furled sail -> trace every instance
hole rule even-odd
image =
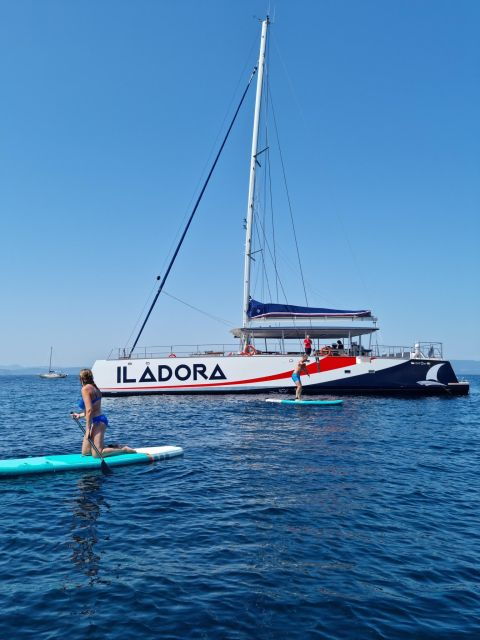
[[[344,310],[324,308],[318,308],[292,305],[269,303],[264,303],[251,299],[248,308],[248,316],[250,319],[271,318],[318,318],[322,317],[343,318],[371,317],[371,311],[367,310]]]

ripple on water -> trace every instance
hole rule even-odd
[[[61,637],[122,640],[158,638],[300,639],[311,638],[453,639],[480,635],[478,620],[480,564],[479,526],[480,498],[478,471],[479,379],[473,380],[469,398],[344,398],[344,406],[312,411],[301,407],[271,406],[261,397],[168,397],[105,399],[104,407],[111,421],[111,438],[134,444],[177,444],[185,448],[185,456],[149,466],[117,468],[112,475],[73,473],[2,481],[2,518],[0,522],[0,593],[2,597],[2,637],[51,639]],[[37,378],[0,378],[0,410],[9,423],[0,444],[2,458],[79,450],[80,433],[68,416],[78,397],[77,382],[71,378],[50,386]]]

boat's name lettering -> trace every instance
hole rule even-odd
[[[132,377],[126,366],[117,366],[117,383],[131,383],[166,382],[173,379],[183,382],[189,380],[197,381],[200,380],[227,380],[226,376],[217,363],[209,373],[206,365],[201,363],[194,363],[193,365],[181,364],[175,367],[167,365],[158,365],[157,369],[154,367],[146,366],[138,380]]]

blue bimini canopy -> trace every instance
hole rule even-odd
[[[251,299],[249,304],[248,315],[249,319],[272,318],[347,318],[371,317],[371,311],[367,310],[345,310],[307,307],[283,304],[264,303]]]

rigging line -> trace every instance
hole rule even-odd
[[[266,113],[265,120],[265,145],[267,150],[266,155],[265,184],[266,188],[268,184],[271,224],[272,232],[273,254],[273,261],[275,273],[275,289],[276,295],[275,299],[277,303],[279,298],[278,289],[278,276],[277,269],[276,244],[273,199],[272,185],[271,162],[269,143],[269,122],[268,118],[270,99],[270,76],[269,65],[266,66],[266,90],[265,109]],[[267,43],[267,52],[268,60],[270,60],[270,39]],[[267,206],[267,198],[265,195],[265,210]]]
[[[256,249],[256,235],[259,236],[257,225],[258,225],[257,216],[253,216],[252,226],[253,229],[252,234],[252,249],[251,254],[252,260],[256,260],[256,258],[253,258],[253,254],[261,253],[260,257],[262,260],[262,266],[264,263],[264,251],[261,246],[260,249]],[[255,279],[253,285],[253,291],[257,291],[259,286],[258,283],[261,277],[262,279],[262,284],[261,288],[263,296],[264,287],[263,282],[263,270],[259,268],[255,268],[254,273]]]
[[[308,299],[305,284],[299,249],[293,215],[290,196],[286,179],[285,164],[284,166],[283,155],[280,143],[276,118],[273,101],[272,98],[271,104],[277,142],[278,146],[284,181],[290,215],[292,226],[296,249],[299,266],[306,304],[308,307]]]
[[[270,288],[270,284],[268,276],[266,254],[264,250],[267,240],[266,231],[267,233],[267,224],[266,220],[267,212],[267,181],[268,155],[268,147],[269,143],[268,136],[268,124],[269,110],[268,99],[269,71],[270,59],[269,55],[270,51],[269,39],[267,39],[266,46],[264,83],[265,97],[263,109],[264,113],[264,135],[265,141],[264,148],[266,152],[265,159],[266,166],[263,172],[263,230],[262,259],[264,279],[269,298],[272,299]],[[265,294],[265,283],[262,289],[262,298]]]
[[[273,41],[274,41],[278,57],[282,65],[291,93],[296,104],[306,130],[307,130],[307,120],[304,114],[302,106],[297,96],[296,90],[290,74],[281,53],[279,45],[274,33],[272,31]]]
[[[262,278],[262,282],[266,279],[270,301],[273,301],[268,274],[266,267],[267,262],[265,248],[268,250],[273,266],[275,276],[276,296],[277,303],[279,299],[278,289],[279,284],[286,302],[288,305],[288,299],[279,275],[276,256],[275,231],[273,223],[273,208],[272,211],[272,236],[274,240],[274,251],[273,255],[268,240],[266,217],[267,198],[266,187],[268,181],[270,194],[270,203],[273,202],[271,183],[271,169],[270,152],[268,140],[268,101],[269,77],[266,76],[267,99],[265,103],[264,111],[266,111],[264,118],[266,124],[265,131],[266,141],[265,139],[266,162],[267,164],[265,173],[264,192],[264,211],[263,222],[259,215],[254,216],[254,228],[258,238],[263,237],[262,265],[265,272],[266,278]],[[256,279],[254,289],[255,291],[259,276],[257,269]],[[260,200],[257,196],[256,200],[257,206]],[[267,172],[270,176],[267,182]],[[259,225],[261,228],[261,233],[258,229]],[[264,291],[264,284],[262,290],[262,296]]]
[[[274,211],[273,200],[272,179],[270,153],[268,150],[267,155],[267,177],[269,192],[270,216],[270,220],[272,231],[272,239],[273,251],[272,260],[274,268],[275,278],[275,283],[276,301],[278,304],[279,298],[279,277],[277,263],[277,249],[275,229]]]
[[[342,217],[336,207],[334,210],[338,221],[339,221],[342,228],[343,236],[347,243],[355,270],[358,279],[360,283],[367,298],[371,300],[372,298],[369,287],[366,286],[365,281],[363,275],[362,269],[353,248],[347,228]]]
[[[307,289],[310,293],[314,294],[321,302],[315,306],[324,306],[325,302],[324,303],[326,296],[330,301],[327,306],[333,306],[339,308],[343,306],[344,302],[338,299],[337,297],[333,298],[333,303],[331,300],[331,296],[330,292],[325,289],[322,293],[317,289],[310,283],[308,279],[306,281]]]
[[[130,334],[125,344],[124,348],[124,352],[125,352],[134,332],[139,324],[142,317],[150,299],[151,299],[153,293],[156,287],[156,281],[152,287],[139,314]],[[157,282],[158,278],[157,276],[156,280]]]
[[[145,319],[132,347],[130,351],[130,356],[133,351],[141,335],[153,309],[166,281],[187,233],[197,209],[219,159],[244,100],[253,79],[257,71],[257,66],[255,66],[250,76],[250,78],[239,103],[232,120],[217,154],[213,164],[202,188],[176,249],[170,261],[169,265]]]
[[[282,65],[291,93],[296,104],[306,131],[307,130],[308,124],[300,101],[290,74],[281,53],[279,45],[273,30],[271,33],[278,57]],[[349,238],[347,230],[339,213],[336,211],[336,216],[342,226],[345,239],[346,238],[353,265],[355,269],[358,280],[366,295],[366,296],[371,298],[369,288],[366,284],[363,274]]]
[[[258,281],[260,277],[260,271],[258,268],[256,271],[255,277],[255,281],[254,281],[252,290],[255,292],[258,290]]]
[[[167,251],[162,265],[160,271],[162,273],[170,255],[184,225],[189,210],[201,183],[202,178],[205,174],[207,168],[230,111],[242,79],[251,58],[253,50],[257,42],[257,35],[253,40],[246,60],[234,90],[229,104],[210,150],[193,192],[181,221]],[[138,326],[155,289],[156,284],[154,284],[147,297],[128,338],[124,348],[125,350]]]
[[[167,292],[164,289],[163,294],[177,301],[194,310],[215,320],[227,326],[232,327],[234,326],[234,323],[225,320],[217,316],[215,316],[192,305]]]
[[[264,249],[266,240],[265,235],[265,207],[263,207],[263,223],[262,227],[263,232],[261,238],[259,233],[258,233],[259,237],[259,243],[262,249],[261,254],[262,276],[262,296],[264,296],[266,287],[269,291],[268,275],[267,274],[265,256]],[[258,229],[257,227],[257,233]]]
[[[277,251],[275,230],[274,217],[273,195],[272,188],[272,180],[271,171],[270,154],[268,154],[268,176],[269,196],[271,219],[272,234],[273,256],[273,260],[275,275],[275,283],[276,301],[278,304],[279,294],[278,288],[279,289],[277,265]]]
[[[274,264],[274,268],[276,275],[277,275],[281,290],[285,299],[285,303],[288,304],[288,299],[284,288],[276,267],[276,264]],[[268,241],[266,241],[266,246],[268,250],[270,256],[272,259],[272,253]]]
[[[297,106],[301,119],[306,131],[308,127],[307,118],[306,118],[293,81],[281,52],[274,30],[271,33],[271,40],[273,40],[277,54],[283,68],[284,73],[288,83],[292,97]],[[361,269],[349,238],[347,230],[339,213],[336,211],[336,217],[341,223],[351,256],[358,279],[367,297],[369,297],[369,290],[365,283]]]
[[[264,295],[265,289],[265,282],[269,293],[270,298],[271,297],[270,288],[268,280],[267,266],[265,256],[265,252],[264,250],[266,242],[266,223],[267,201],[267,183],[265,179],[263,181],[263,198],[262,217],[263,221],[262,228],[262,237],[261,241],[262,253],[262,296]],[[265,138],[265,143],[268,154],[268,142]],[[264,176],[265,178],[265,171]]]
[[[278,253],[282,260],[285,264],[288,269],[291,273],[297,273],[297,268],[289,258],[289,254],[284,251],[282,247],[278,247]],[[324,300],[328,292],[326,289],[321,291],[317,289],[313,286],[311,280],[310,282],[306,277],[305,282],[307,289],[310,293],[315,294],[319,299]],[[330,303],[336,306],[341,307],[343,303],[339,302],[338,303]],[[323,305],[323,303],[319,303],[319,307]]]
[[[267,288],[270,299],[272,299],[271,296],[270,285],[266,268],[266,262],[264,256],[264,251],[262,248],[262,268],[263,266],[262,273],[263,276],[262,281],[262,296],[265,288],[265,282]],[[260,240],[261,234],[257,225],[257,221],[255,221],[254,227],[256,232]],[[262,228],[262,233],[265,240],[265,247],[266,245],[265,230]],[[261,221],[260,224],[261,226]]]
[[[252,257],[253,252],[255,252],[255,248],[254,244],[255,240],[255,231],[257,222],[256,220],[256,216],[254,216],[253,219],[253,231],[252,236],[251,251],[250,255],[252,260],[256,260]],[[260,275],[260,270],[258,269],[254,269],[254,277],[255,279],[253,285],[253,291],[257,291],[258,282]]]
[[[278,247],[278,254],[281,258],[283,262],[288,269],[292,274],[298,275],[298,270],[294,263],[289,259],[289,254],[284,251],[281,247]],[[317,295],[321,300],[326,296],[320,293],[314,289],[307,279],[305,279],[305,284],[308,291]],[[341,304],[337,305],[341,307]]]
[[[223,119],[216,136],[212,144],[204,165],[192,194],[179,225],[168,250],[165,255],[165,258],[159,273],[162,273],[170,255],[183,227],[193,201],[208,167],[224,126],[233,104],[246,69],[250,62],[252,56],[252,52],[257,43],[258,39],[256,35],[253,40],[246,60],[239,77],[228,106],[225,112]]]

